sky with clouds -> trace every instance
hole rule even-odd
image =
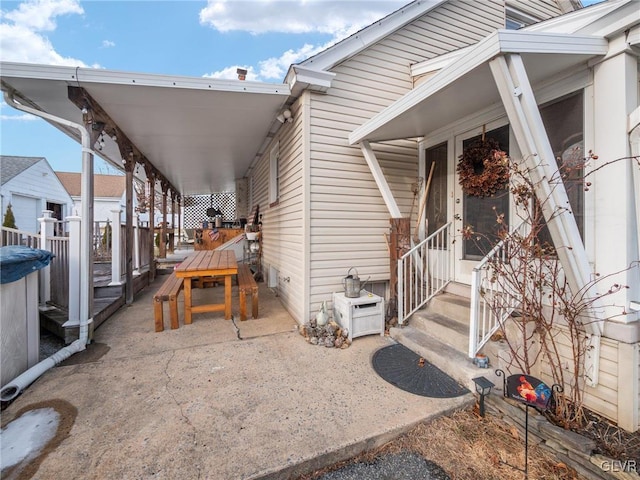
[[[354,0],[293,0],[125,1],[35,0],[17,1],[3,0],[0,6],[0,59],[5,61],[88,67],[161,74],[221,78],[237,78],[236,69],[242,67],[248,70],[247,79],[275,83],[282,83],[289,66],[307,58],[406,4],[407,0],[362,1]],[[45,156],[55,170],[80,171],[79,146],[43,121],[16,111],[2,102],[0,112],[0,152],[4,155]]]
[[[206,1],[186,0],[139,0],[135,1],[113,0],[31,0],[19,1],[3,0],[0,4],[0,60],[5,61],[88,67],[138,72],[220,78],[236,78],[236,69],[240,67],[248,69],[247,79],[275,83],[282,82],[289,66],[307,58],[403,6],[409,0],[210,0]],[[80,147],[44,121],[17,112],[2,102],[0,106],[0,153],[5,155],[44,156],[55,170],[80,171]]]

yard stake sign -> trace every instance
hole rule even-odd
[[[528,477],[528,429],[529,407],[533,407],[542,412],[548,408],[554,390],[561,391],[561,386],[556,384],[551,387],[535,377],[525,374],[516,374],[506,377],[502,369],[495,370],[496,375],[503,378],[503,388],[504,396],[511,399],[525,404],[525,452],[524,469],[518,468],[505,462],[504,463],[523,472],[526,480]]]

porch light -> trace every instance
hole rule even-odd
[[[475,385],[476,391],[479,395],[479,413],[481,417],[485,417],[485,405],[484,400],[486,396],[490,394],[491,390],[495,385],[484,376],[480,376],[472,379]]]

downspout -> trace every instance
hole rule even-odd
[[[0,391],[0,399],[4,402],[12,401],[25,389],[47,371],[68,358],[75,353],[85,350],[88,339],[89,324],[94,320],[89,318],[90,295],[92,283],[88,277],[91,271],[90,258],[90,240],[93,211],[93,202],[83,197],[82,207],[82,215],[85,220],[82,223],[81,248],[82,256],[80,282],[82,287],[80,291],[80,313],[79,338],[75,341],[29,369],[4,386]],[[4,98],[6,103],[19,110],[74,129],[78,130],[81,136],[82,152],[82,188],[83,196],[92,180],[92,153],[89,133],[84,126],[20,104],[15,101],[12,93],[5,91]]]

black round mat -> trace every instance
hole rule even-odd
[[[466,388],[458,384],[455,380],[402,344],[394,344],[380,349],[374,353],[372,360],[373,368],[383,379],[401,389],[411,393],[423,396],[437,398],[451,398],[461,396],[470,392]]]

